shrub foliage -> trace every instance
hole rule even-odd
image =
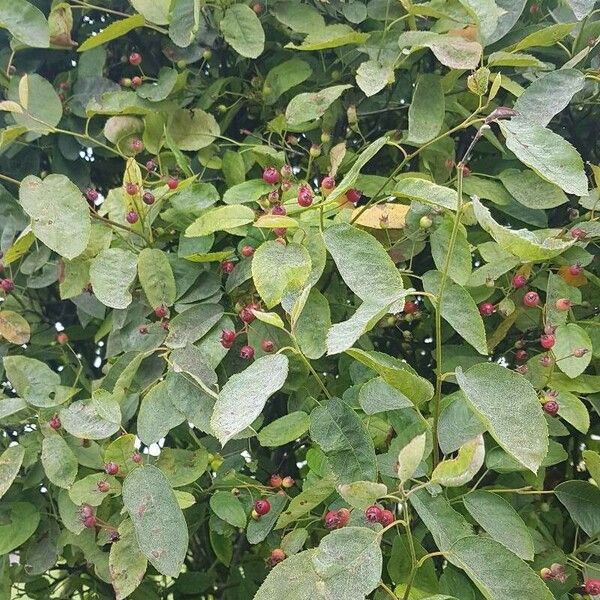
[[[296,600],[477,600],[562,600],[600,593],[600,431],[600,342],[597,203],[600,179],[598,125],[600,11],[593,0],[433,0],[274,1],[264,4],[190,0],[13,0],[1,3],[0,241],[2,256],[0,319],[0,420],[0,597],[5,598]]]

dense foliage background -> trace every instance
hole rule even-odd
[[[250,4],[226,0],[68,0],[0,1],[0,84],[2,88],[0,144],[0,372],[4,388],[0,395],[0,598],[342,600],[376,599],[505,600],[600,597],[600,341],[597,204],[600,179],[598,10],[593,0],[431,0],[280,1]]]

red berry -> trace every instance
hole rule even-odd
[[[463,175],[463,177],[469,177],[471,173],[471,169],[466,165],[463,165],[462,169]]]
[[[518,273],[513,276],[512,280],[512,284],[515,289],[517,289],[521,288],[525,286],[528,280],[528,278],[523,274]]]
[[[242,248],[241,253],[244,257],[248,257],[252,256],[255,250],[254,247],[250,246],[251,245],[247,245]]]
[[[555,400],[548,400],[550,401],[546,401],[543,405],[543,409],[547,414],[551,416],[555,416],[558,413],[559,409],[559,405],[557,401]]]
[[[254,509],[259,516],[262,516],[267,514],[270,512],[271,508],[269,501],[265,499],[260,499],[255,502]]]
[[[360,190],[353,188],[351,189],[350,189],[346,192],[346,196],[349,201],[354,204],[358,203],[362,196],[362,194]]]
[[[134,138],[131,142],[131,147],[134,152],[138,153],[143,151],[144,147],[143,141],[138,138]]]
[[[550,568],[545,567],[540,570],[540,575],[545,581],[551,580],[554,578],[553,574]]]
[[[134,66],[135,66],[139,65],[142,61],[142,56],[138,52],[134,52],[129,55],[129,63]]]
[[[263,340],[261,343],[261,347],[263,351],[269,353],[273,352],[275,347],[273,341],[271,340]]]
[[[154,309],[154,313],[157,318],[164,318],[167,314],[167,310],[166,306],[161,304]]]
[[[134,463],[138,464],[142,462],[142,455],[138,452],[137,451],[133,453],[131,458]]]
[[[530,291],[525,294],[523,298],[523,304],[528,307],[535,307],[539,305],[540,299],[538,293],[534,292],[535,291]]]
[[[279,174],[278,170],[274,167],[268,167],[263,170],[262,178],[265,182],[271,185],[276,184],[279,180]]]
[[[548,355],[545,355],[540,358],[540,363],[542,367],[547,367],[551,366],[554,362],[554,358]]]
[[[600,579],[589,579],[584,582],[584,589],[585,593],[592,595],[600,595]]]
[[[142,199],[145,204],[150,205],[154,204],[155,200],[155,196],[150,192],[148,191],[143,194],[143,195]]]
[[[572,304],[570,300],[566,298],[561,298],[556,300],[555,306],[557,310],[562,311],[567,311],[570,309],[571,305]]]
[[[85,192],[86,198],[87,198],[89,202],[93,203],[97,200],[99,195],[97,191],[95,189],[91,188],[87,188]]]
[[[526,360],[528,355],[526,351],[522,349],[520,349],[515,352],[515,357],[517,361],[522,362]]]
[[[82,504],[79,510],[79,513],[82,518],[93,516],[94,512],[92,507],[91,506],[87,504]]]
[[[148,334],[148,328],[146,325],[142,324],[143,325],[138,326],[138,332],[142,335]]]
[[[345,526],[348,522],[350,517],[351,511],[346,508],[342,508],[337,511],[337,515],[339,519],[339,526],[340,528]]]
[[[275,549],[271,552],[270,560],[269,562],[273,565],[275,565],[283,561],[286,557],[286,556],[283,550],[279,548]]]
[[[251,323],[256,318],[254,314],[251,306],[246,306],[240,310],[239,315],[240,319],[245,323]]]
[[[335,181],[333,177],[329,176],[325,176],[322,180],[321,185],[323,189],[328,190],[332,190],[335,186]]]
[[[273,189],[268,195],[268,200],[270,204],[275,204],[279,202],[280,198],[280,193],[278,189]],[[285,189],[289,189],[289,186],[288,188]]]
[[[417,312],[419,307],[417,303],[413,301],[406,301],[405,303],[403,312],[406,314],[413,314]]]
[[[49,424],[50,428],[54,429],[52,430],[57,430],[61,428],[61,421],[57,414],[55,415],[50,419]]]
[[[134,211],[129,211],[126,216],[127,223],[134,224],[138,221],[139,217],[138,213]]]
[[[0,286],[5,293],[7,294],[14,290],[14,283],[12,279],[7,278],[0,281]]]
[[[540,9],[539,5],[537,3],[533,3],[530,7],[530,14],[534,15],[538,13]]]
[[[273,232],[278,238],[282,238],[286,236],[287,230],[286,228],[279,227],[277,228],[273,228]]]
[[[142,78],[138,76],[135,76],[131,78],[131,87],[135,88],[139,87],[142,83]]]
[[[96,517],[92,515],[89,515],[91,516],[83,517],[82,520],[84,527],[89,528],[94,528],[96,525]]]
[[[287,164],[284,164],[280,170],[280,173],[283,179],[286,180],[291,178],[293,174],[293,171],[291,166]]]
[[[285,478],[284,476],[282,483],[282,487],[288,489],[294,486],[295,482],[295,480],[290,476],[286,476]]]
[[[129,182],[131,183],[127,183],[126,187],[126,191],[128,195],[133,196],[137,194],[139,189],[137,185],[134,183]]]
[[[221,264],[221,270],[225,273],[229,274],[230,273],[234,270],[235,266],[234,262],[230,261],[223,261]]]
[[[298,193],[297,200],[298,204],[302,207],[308,207],[312,204],[313,200],[313,194],[308,186],[300,186]]]
[[[245,345],[240,348],[240,354],[239,352],[240,358],[241,358],[245,360],[251,360],[254,356],[254,352],[255,352],[253,347],[249,345]]]
[[[64,332],[59,332],[56,337],[57,342],[61,345],[67,344],[69,340],[68,335]]]
[[[264,11],[264,7],[261,3],[257,3],[252,6],[252,10],[258,15],[259,15]]]
[[[386,509],[382,511],[380,520],[379,522],[385,527],[389,525],[394,522],[394,517],[393,513],[389,510]]]
[[[178,187],[179,182],[177,178],[173,177],[170,177],[167,181],[167,185],[169,189],[174,190]]]
[[[576,358],[580,358],[587,354],[588,350],[587,348],[578,348],[574,350],[573,351],[573,356]]]
[[[231,345],[235,342],[236,336],[236,332],[232,330],[223,330],[221,336],[221,342],[224,347],[231,347]]]
[[[97,483],[97,488],[101,493],[105,493],[109,491],[110,489],[110,485],[107,481],[103,480],[102,480]]]
[[[282,477],[278,474],[272,474],[270,478],[269,485],[272,487],[277,488],[281,487],[282,483]]]
[[[577,264],[574,264],[569,266],[569,272],[572,276],[576,276],[580,275],[583,269],[582,269],[581,265]]]
[[[157,163],[152,159],[151,159],[147,161],[146,165],[146,169],[151,172],[155,171],[157,167]]]
[[[365,516],[368,521],[372,523],[380,522],[382,515],[383,511],[380,507],[375,505],[372,505],[367,508],[365,512]]]
[[[479,311],[482,316],[490,316],[495,312],[495,308],[493,304],[491,303],[487,303],[487,302],[479,305]]]
[[[284,216],[288,213],[284,206],[280,204],[276,204],[271,210],[271,214],[278,216]]]
[[[119,469],[119,465],[113,462],[110,462],[106,464],[105,465],[104,469],[107,474],[111,475],[115,475],[118,473]]]
[[[571,236],[576,239],[580,240],[585,238],[587,234],[586,233],[582,228],[576,227],[571,230]]]
[[[326,528],[331,530],[339,527],[340,523],[340,519],[339,515],[337,511],[332,510],[327,512],[324,518],[324,524]]]
[[[540,345],[545,349],[551,349],[555,344],[555,336],[551,334],[543,334],[540,338]]]

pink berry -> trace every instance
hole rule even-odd
[[[515,359],[520,362],[522,362],[526,360],[528,355],[526,351],[522,349],[520,349],[515,352]]]
[[[134,66],[135,66],[139,65],[142,61],[142,56],[138,52],[134,52],[129,55],[129,63]]]
[[[0,281],[0,286],[3,291],[7,294],[8,294],[13,291],[15,286],[13,280],[8,278],[4,279]]]
[[[266,167],[263,172],[262,179],[267,183],[271,185],[276,184],[279,180],[279,174],[278,170],[274,167]]]
[[[242,248],[241,252],[244,257],[249,257],[253,255],[254,251],[254,247],[250,246],[251,245],[247,245]]]
[[[87,504],[82,504],[79,510],[79,513],[82,518],[93,516],[94,512],[92,507],[91,506]]]
[[[131,78],[131,87],[135,88],[139,87],[142,83],[142,78],[138,76],[135,76]]]
[[[179,182],[177,178],[173,177],[170,177],[167,181],[167,185],[170,190],[175,190],[178,186]]]
[[[282,485],[284,488],[288,489],[294,486],[295,482],[295,481],[291,476],[287,476],[283,478]]]
[[[551,349],[555,344],[555,336],[551,334],[543,334],[540,338],[540,345],[545,349]]]
[[[540,575],[544,580],[548,581],[553,579],[554,577],[552,572],[550,568],[545,567],[540,570]]]
[[[242,308],[238,314],[241,320],[245,323],[250,323],[255,320],[255,316],[252,310],[249,306]]]
[[[142,455],[138,452],[137,451],[133,453],[131,458],[134,463],[138,464],[142,462]]]
[[[324,523],[326,528],[331,530],[339,527],[340,523],[340,519],[337,511],[332,510],[327,512],[324,518]]]
[[[143,141],[138,138],[134,138],[131,143],[131,147],[134,152],[139,153],[143,151],[144,150],[144,146]]]
[[[151,172],[155,171],[157,168],[157,163],[152,159],[151,159],[146,162],[146,169]]]
[[[394,522],[394,517],[393,513],[389,510],[386,509],[382,511],[380,520],[379,522],[385,527],[389,525]]]
[[[372,505],[367,508],[365,512],[365,516],[368,522],[375,523],[382,521],[381,520],[383,510],[377,505]]]
[[[490,316],[495,312],[495,308],[493,304],[491,303],[487,303],[487,302],[479,305],[479,311],[482,316]]]
[[[542,367],[547,367],[551,366],[554,362],[554,358],[548,355],[545,355],[540,358],[540,363]]]
[[[268,193],[268,200],[270,204],[274,204],[279,203],[280,197],[280,193],[278,189],[275,189]]]
[[[333,177],[329,176],[325,176],[322,180],[321,185],[323,189],[328,190],[332,190],[335,186],[335,180]]]
[[[150,205],[154,204],[155,200],[155,199],[154,195],[150,192],[148,191],[143,194],[142,200],[146,205]]]
[[[134,183],[127,183],[126,187],[126,191],[128,195],[133,196],[137,194],[139,189],[137,185]]]
[[[577,264],[574,264],[569,266],[569,272],[572,276],[576,276],[580,275],[583,269],[582,269],[581,265]]]
[[[263,340],[261,343],[261,347],[264,352],[270,353],[274,351],[275,346],[272,340]]]
[[[225,273],[229,274],[230,273],[234,270],[235,266],[234,262],[230,261],[223,261],[221,264],[221,270]]]
[[[134,224],[139,220],[139,216],[137,212],[133,211],[129,211],[126,216],[127,223]]]
[[[568,311],[571,307],[572,304],[570,300],[566,298],[561,298],[556,300],[555,306],[557,310],[562,311]]]
[[[269,501],[265,499],[260,499],[255,502],[254,509],[259,516],[264,516],[270,512],[271,508]]]
[[[313,200],[313,196],[312,192],[308,186],[301,186],[299,189],[297,199],[299,206],[304,207],[308,207],[312,204]]]
[[[586,594],[593,595],[600,595],[600,579],[589,579],[584,582],[584,590]]]
[[[93,203],[98,199],[99,195],[97,191],[93,188],[87,188],[85,192],[86,198],[87,198],[89,202]]]
[[[523,304],[528,307],[535,307],[539,305],[540,299],[538,293],[534,292],[535,291],[530,291],[525,294],[523,298]]]
[[[580,358],[587,354],[588,350],[587,348],[578,348],[574,350],[573,351],[573,356],[577,358]]]
[[[518,273],[513,276],[512,280],[512,284],[515,289],[517,289],[521,288],[525,286],[528,280],[528,279],[525,275]]]
[[[271,214],[278,216],[284,216],[288,213],[284,206],[280,204],[276,204],[271,210]]]
[[[413,314],[417,312],[418,310],[418,305],[416,302],[412,301],[406,301],[404,307],[404,311],[402,311],[406,314]]]
[[[353,188],[351,189],[350,189],[346,192],[346,196],[349,201],[350,202],[354,204],[358,203],[362,196],[362,194],[360,190]]]
[[[559,405],[557,401],[555,400],[548,400],[550,401],[546,401],[543,405],[543,409],[547,414],[551,416],[555,416],[558,413],[559,409]]]
[[[571,236],[576,239],[580,240],[585,238],[587,234],[586,233],[582,228],[580,228],[576,227],[571,230]]]
[[[111,475],[115,475],[118,473],[119,469],[119,465],[113,462],[110,462],[106,464],[105,465],[104,469],[107,474]]]
[[[286,236],[287,230],[286,228],[281,228],[277,227],[279,228],[273,228],[273,232],[278,238],[282,238]]]
[[[283,479],[282,478],[279,474],[274,474],[270,476],[269,484],[270,486],[276,488],[280,488],[282,484]]]
[[[57,430],[61,428],[61,421],[57,414],[55,415],[50,419],[49,424],[50,428],[54,429],[52,430]]]
[[[521,364],[523,365],[518,365],[515,369],[516,372],[523,375],[527,373],[529,369],[528,365],[526,364]]]
[[[283,561],[286,557],[286,556],[283,550],[279,548],[272,550],[270,557],[270,561],[269,562],[273,565],[275,565]]]
[[[253,347],[249,345],[245,345],[240,348],[240,354],[239,352],[240,358],[241,358],[245,360],[251,360],[254,356],[255,351]]]
[[[110,489],[110,485],[106,480],[102,480],[97,483],[97,488],[99,492],[104,493],[108,492]]]
[[[84,526],[85,527],[90,529],[95,527],[97,521],[95,516],[93,515],[89,515],[91,516],[83,517],[82,521]]]
[[[167,314],[167,308],[166,306],[162,304],[154,308],[154,313],[157,318],[164,318]]]

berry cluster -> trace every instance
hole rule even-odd
[[[294,486],[295,480],[290,476],[286,476],[282,478],[280,474],[274,474],[270,476],[269,485],[274,488],[283,488],[288,489]]]
[[[365,517],[369,523],[379,523],[385,527],[389,525],[394,522],[394,516],[392,512],[387,509],[383,509],[377,505],[370,505],[365,511]]]

